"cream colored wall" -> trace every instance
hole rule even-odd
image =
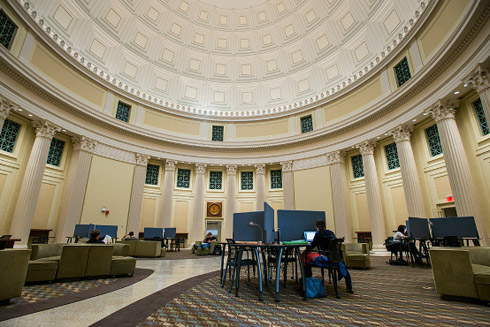
[[[300,210],[308,210],[325,211],[327,224],[327,228],[335,231],[335,225],[333,215],[333,208],[332,191],[330,175],[330,170],[328,166],[324,166],[316,168],[308,169],[294,172],[294,183],[295,209]]]
[[[95,224],[114,225],[118,225],[118,237],[123,237],[127,223],[134,168],[133,165],[94,155],[92,159],[86,192],[83,206],[81,219],[80,223],[84,224],[91,223]],[[101,207],[105,207],[110,211],[108,216],[101,212]]]

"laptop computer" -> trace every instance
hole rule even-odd
[[[314,237],[316,233],[316,231],[305,231],[304,233],[304,237],[305,241],[309,242],[313,241]]]

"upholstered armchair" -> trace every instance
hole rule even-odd
[[[0,270],[0,302],[7,302],[12,298],[21,296],[22,289],[25,281],[28,263],[31,251],[30,249],[5,249],[0,251],[0,266],[2,267]]]
[[[350,268],[359,268],[366,269],[370,267],[370,263],[369,244],[367,243],[342,243],[342,248],[345,264]]]

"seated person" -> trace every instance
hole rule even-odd
[[[90,239],[85,243],[97,243],[104,244],[103,240],[101,239],[100,238],[100,231],[98,230],[93,230],[90,234]]]
[[[210,232],[208,232],[205,238],[201,244],[197,246],[194,243],[194,248],[196,249],[200,247],[200,248],[204,249],[209,247],[211,246],[210,242],[212,241],[216,241],[217,240],[215,236]]]
[[[407,239],[406,232],[406,226],[402,225],[399,225],[393,237],[393,241],[396,242],[402,242],[401,247],[402,245],[402,250],[407,251],[409,251],[414,258],[416,263],[421,263],[420,253],[416,247],[414,242],[409,242],[405,240]]]
[[[326,229],[325,223],[323,220],[319,220],[315,223],[317,231],[313,240],[307,247],[308,250],[313,250],[315,248],[321,245],[320,239],[325,237],[331,240],[336,239],[336,237],[333,231]],[[351,277],[344,263],[340,262],[339,265],[339,279],[345,278],[346,284],[347,292],[353,293],[352,288],[352,282]],[[309,252],[307,254],[307,258],[305,259],[303,251],[303,259],[305,271],[305,277],[312,277],[312,272],[311,265],[306,265],[306,263],[314,262],[316,257],[321,257],[321,255],[315,252]],[[322,257],[322,262],[323,264],[327,258]]]
[[[122,240],[138,240],[138,238],[134,237],[134,233],[135,232],[131,231],[130,232],[122,237]]]

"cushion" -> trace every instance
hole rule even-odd
[[[358,254],[348,253],[347,255],[349,260],[366,260],[367,256],[366,254]]]
[[[28,271],[34,271],[41,270],[52,269],[56,270],[58,266],[58,262],[57,261],[39,260],[33,260],[35,261],[30,260],[28,266]]]
[[[472,264],[472,266],[475,282],[481,284],[486,284],[490,285],[490,267],[488,266],[480,265],[476,264]]]
[[[60,256],[53,256],[49,257],[44,257],[37,260],[44,261],[54,261],[59,262],[60,258]]]

